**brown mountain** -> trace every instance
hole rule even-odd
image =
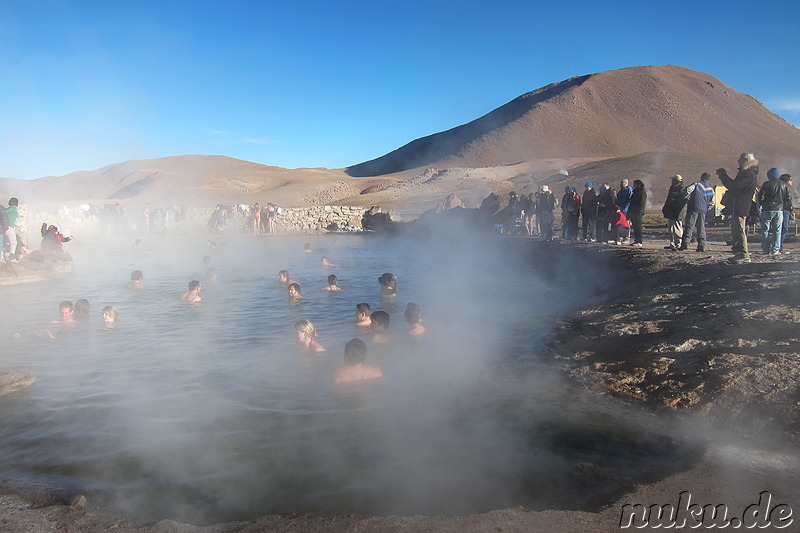
[[[374,176],[395,173],[419,167],[482,167],[513,164],[521,161],[582,158],[599,159],[627,157],[647,152],[675,152],[734,156],[743,151],[751,151],[759,155],[796,157],[800,152],[800,131],[767,109],[751,96],[740,93],[710,75],[677,65],[634,67],[575,77],[523,95],[476,120],[449,130],[416,140],[384,156],[347,168],[350,176]]]
[[[392,209],[402,218],[414,218],[453,192],[469,207],[475,207],[491,192],[528,192],[543,182],[554,186],[581,185],[587,180],[614,183],[622,177],[643,179],[652,192],[651,204],[658,204],[672,174],[681,173],[688,180],[721,166],[733,170],[739,152],[753,151],[766,169],[774,165],[793,174],[800,173],[800,131],[750,97],[731,88],[710,75],[678,66],[642,66],[575,77],[528,93],[470,123],[414,141],[382,157],[341,170],[317,169],[283,169],[221,156],[179,156],[114,164],[100,169],[29,181],[0,179],[0,196],[18,196],[22,202],[120,202],[135,208],[137,204],[202,206],[273,201],[287,207],[324,204],[377,205]]]

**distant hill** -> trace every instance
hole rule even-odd
[[[619,178],[642,179],[654,194],[649,195],[653,206],[659,205],[670,175],[681,172],[688,181],[721,166],[733,171],[739,152],[752,151],[762,161],[763,175],[771,165],[793,174],[800,174],[800,131],[747,95],[737,92],[712,76],[678,66],[643,66],[574,77],[530,92],[469,123],[416,140],[381,157],[343,169],[284,169],[222,156],[192,155],[129,161],[97,169],[28,181],[0,178],[0,201],[5,205],[8,196],[17,196],[22,203],[53,202],[121,203],[134,209],[148,201],[153,207],[169,205],[206,206],[270,201],[289,207],[326,204],[382,206],[409,219],[436,205],[445,196],[455,193],[467,207],[476,207],[489,193],[530,192],[543,182],[555,187],[582,185],[586,181],[618,183]]]
[[[422,167],[483,167],[543,159],[593,158],[598,159],[627,157],[646,152],[680,152],[694,154],[732,155],[749,150],[761,156],[800,155],[800,131],[767,109],[751,96],[740,93],[710,75],[677,65],[633,67],[576,77],[535,90],[520,97],[469,123],[413,141],[379,158],[349,167],[346,173],[355,177],[386,175]]]

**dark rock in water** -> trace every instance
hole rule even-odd
[[[69,253],[55,253],[35,251],[16,262],[0,262],[0,285],[6,285],[38,281],[60,277],[73,271],[73,260]]]
[[[33,376],[24,372],[5,369],[0,369],[0,396],[19,390],[26,388],[33,384],[35,380]]]

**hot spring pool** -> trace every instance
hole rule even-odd
[[[542,338],[551,328],[557,314],[577,302],[581,283],[566,291],[561,280],[543,279],[531,265],[537,260],[528,247],[497,238],[429,243],[349,234],[308,237],[260,236],[217,238],[213,249],[205,239],[151,240],[141,249],[131,248],[132,242],[68,243],[76,272],[58,281],[1,287],[4,346],[0,367],[26,371],[37,377],[32,388],[0,398],[0,474],[4,479],[79,490],[89,497],[90,507],[143,522],[164,518],[199,524],[290,512],[388,514],[466,514],[519,505],[532,509],[592,507],[626,484],[664,473],[689,446],[640,426],[643,415],[580,393],[563,380],[544,354]],[[368,361],[384,370],[384,380],[365,386],[335,387],[331,376],[342,361],[344,343],[358,336],[369,345]],[[389,313],[394,341],[388,346],[372,345],[369,332],[355,325],[355,305],[362,302]],[[299,353],[292,325],[303,317],[313,321],[328,352],[318,357]],[[91,320],[62,331],[56,323],[59,301],[87,298],[92,306]],[[416,341],[406,335],[403,314],[407,302],[419,303],[427,334]],[[282,268],[303,286],[303,301],[292,306],[276,277]],[[176,300],[192,278],[203,282],[201,305],[183,306]],[[399,277],[399,295],[381,302],[377,279],[385,271]],[[104,305],[115,305],[122,320],[112,331],[104,330],[99,316]],[[124,288],[133,269],[143,271],[145,290],[136,293]],[[333,272],[343,290],[332,293],[320,290]],[[219,274],[216,283],[206,282],[205,255]],[[56,340],[36,339],[31,332],[52,329]],[[322,255],[337,266],[320,266]],[[9,340],[15,330],[23,335],[20,341]],[[307,241],[313,252],[302,252]]]

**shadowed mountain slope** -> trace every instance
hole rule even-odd
[[[346,171],[351,176],[360,177],[390,174],[420,167],[481,167],[513,164],[521,161],[564,158],[606,158],[630,156],[645,152],[664,151],[721,155],[749,151],[762,155],[800,156],[800,131],[767,109],[751,96],[740,93],[710,75],[677,65],[634,67],[575,77],[523,95],[480,118],[464,125],[416,140],[379,158],[349,167]]]

